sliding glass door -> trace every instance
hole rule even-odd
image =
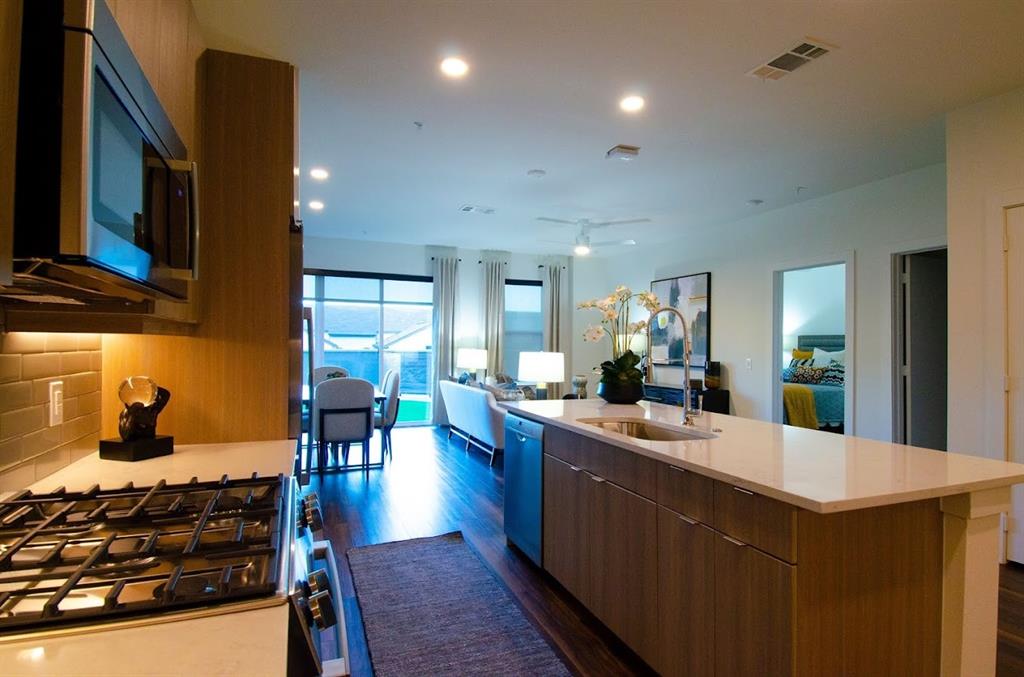
[[[318,271],[307,271],[304,281],[304,304],[313,310],[313,346],[304,339],[304,361],[307,366],[311,350],[314,366],[338,366],[347,369],[353,377],[365,379],[381,388],[384,374],[390,369],[401,375],[401,405],[399,411],[399,424],[427,424],[430,420],[429,384],[431,377],[432,305],[433,289],[430,277]]]

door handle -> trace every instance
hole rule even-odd
[[[528,440],[527,439],[526,437],[520,434],[516,433],[516,438],[520,443],[524,443]]]
[[[744,489],[739,487],[733,486],[733,489],[738,492],[749,496],[754,496],[754,492]]]

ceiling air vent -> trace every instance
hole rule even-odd
[[[793,48],[748,72],[748,75],[765,80],[778,80],[802,66],[834,50],[836,46],[806,37],[805,40]]]
[[[490,215],[496,212],[494,208],[479,205],[465,204],[460,207],[460,212],[471,213],[478,213]]]

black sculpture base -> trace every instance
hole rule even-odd
[[[109,460],[134,462],[171,454],[173,453],[173,436],[158,435],[153,438],[141,439],[126,441],[119,439],[100,440],[99,447],[99,455],[101,459]]]

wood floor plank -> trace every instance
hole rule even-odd
[[[490,468],[488,456],[474,451],[466,452],[458,440],[449,443],[443,430],[423,427],[394,429],[394,454],[381,469],[314,476],[309,488],[319,493],[325,521],[325,536],[331,540],[338,557],[353,677],[366,677],[373,674],[346,554],[351,547],[436,535],[461,529],[467,542],[506,585],[527,616],[558,651],[573,672],[580,675],[650,675],[653,671],[551,578],[514,549],[507,546],[503,530],[503,498],[504,484],[501,455]],[[1001,572],[998,677],[1024,676],[1024,565],[1005,565]]]

